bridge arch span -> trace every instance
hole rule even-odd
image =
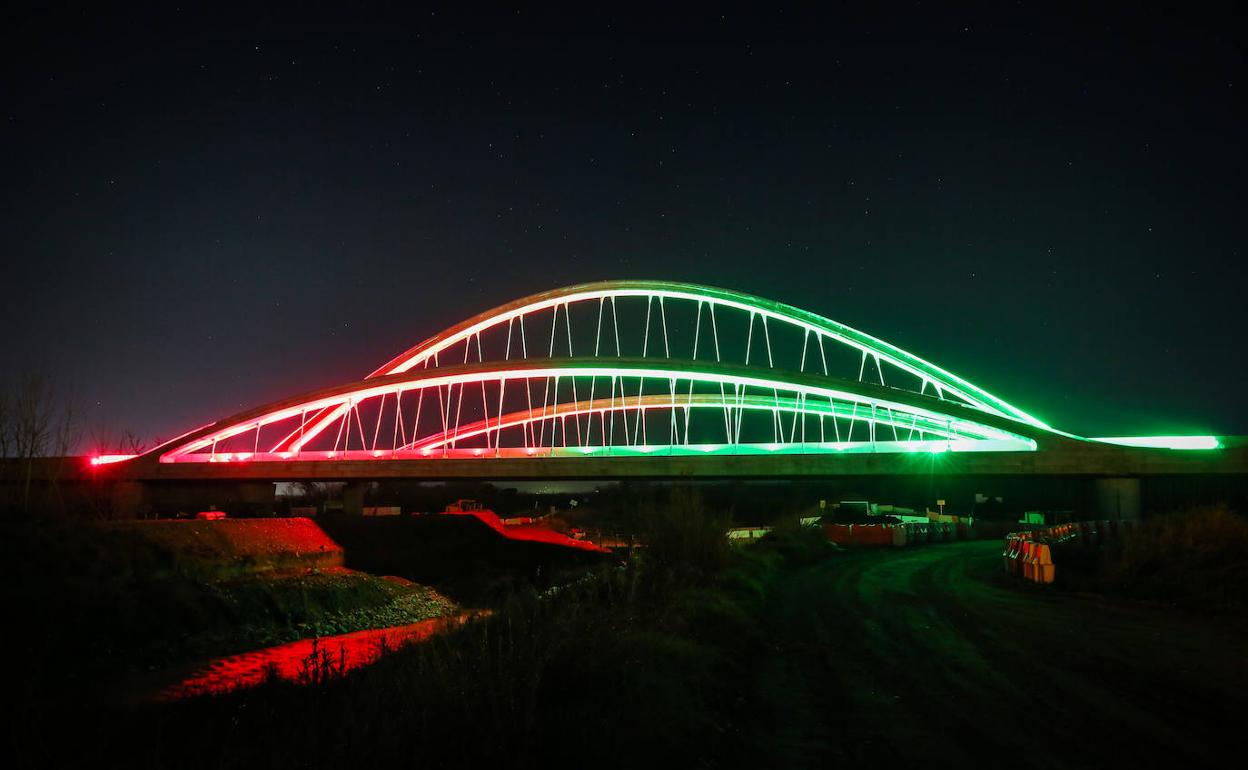
[[[987,451],[1032,451],[1044,430],[967,405],[867,383],[707,362],[673,362],[666,365],[643,359],[584,361],[553,359],[438,367],[373,377],[259,407],[207,426],[159,449],[159,462],[220,462],[304,459],[309,461],[347,458],[410,459],[463,456],[673,452],[677,453]],[[290,442],[335,411],[343,413],[333,431],[323,431],[316,441]]]

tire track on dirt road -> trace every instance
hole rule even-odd
[[[1243,637],[1210,621],[1183,616],[1169,610],[1080,597],[1016,581],[1001,573],[999,543],[978,541],[900,550],[843,553],[783,577],[773,591],[768,618],[778,653],[787,656],[788,679],[815,713],[798,720],[819,727],[785,739],[802,752],[802,763],[815,765],[834,760],[848,763],[941,766],[1007,762],[1014,767],[1096,767],[1166,763],[1209,764],[1237,737],[1237,720],[1248,705],[1248,658]]]

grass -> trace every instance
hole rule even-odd
[[[251,691],[195,699],[175,704],[94,713],[81,739],[97,764],[133,767],[331,767],[398,764],[417,767],[594,765],[635,766],[654,757],[693,767],[737,764],[747,748],[760,763],[766,758],[734,733],[755,706],[751,661],[768,654],[759,622],[769,583],[794,558],[806,559],[829,548],[817,531],[786,531],[743,550],[726,548],[723,523],[696,495],[682,491],[643,512],[652,547],[621,564],[598,564],[554,593],[523,583],[495,603],[493,615],[422,644],[400,649],[369,667],[343,673],[330,656],[311,661],[305,687],[273,680]],[[43,751],[67,749],[67,765],[83,759],[68,747],[40,743],[34,738],[63,720],[50,712],[19,746],[19,755],[54,763]]]
[[[252,566],[240,572],[233,564],[217,572],[200,554],[181,559],[162,543],[127,530],[85,522],[43,517],[7,519],[0,526],[4,562],[14,578],[0,584],[0,596],[8,615],[7,646],[23,663],[18,672],[41,697],[54,699],[66,692],[85,693],[96,680],[310,636],[413,622],[453,611],[454,604],[434,590],[340,568],[256,572]]]
[[[843,761],[888,765],[889,757],[918,757],[942,767],[953,757],[999,758],[1015,748],[1020,715],[1043,715],[1027,724],[1094,724],[1110,716],[1140,742],[1174,719],[1172,697],[1198,717],[1210,690],[1190,673],[1185,643],[1217,660],[1229,659],[1226,645],[1208,644],[1175,614],[1151,608],[1115,608],[1114,622],[1097,625],[1106,608],[1013,589],[1002,577],[992,543],[890,552],[837,551],[815,529],[787,525],[745,548],[724,549],[722,522],[696,495],[683,491],[638,511],[652,544],[620,564],[593,564],[554,591],[541,582],[519,582],[495,601],[493,615],[349,672],[327,647],[308,659],[302,686],[273,680],[253,690],[135,709],[110,707],[86,713],[28,710],[11,745],[16,764],[207,768],[476,767],[798,766]],[[1106,551],[1106,565],[1118,559],[1136,587],[1183,569],[1225,576],[1238,563],[1239,521],[1217,511],[1153,523],[1119,551]],[[1060,743],[1056,766],[1086,766],[1088,745]],[[937,558],[953,549],[973,553],[972,562]],[[1099,733],[1089,739],[1104,756],[1114,745]],[[55,740],[72,718],[75,742]],[[1157,628],[1174,629],[1173,637],[1158,641]],[[1141,744],[1130,756],[1147,756],[1153,746]],[[1075,696],[1080,710],[1062,718]],[[1073,644],[1075,655],[1052,654]],[[1176,556],[1173,542],[1191,544]]]
[[[1222,506],[1189,509],[1147,519],[1123,533],[1118,542],[1107,544],[1100,557],[1092,584],[1101,591],[1136,598],[1166,601],[1189,608],[1220,613],[1241,612],[1248,607],[1248,519]]]
[[[354,517],[338,515],[321,517],[317,522],[346,551],[346,566],[377,574],[398,575],[425,585],[430,585],[463,605],[482,606],[501,600],[522,585],[547,586],[560,581],[565,572],[576,572],[605,561],[599,554],[538,542],[508,540],[473,516],[437,516]]]

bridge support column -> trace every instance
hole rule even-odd
[[[243,503],[272,505],[276,499],[276,485],[271,482],[245,482],[237,485],[233,498],[239,502]]]
[[[134,481],[112,482],[108,490],[108,517],[137,518],[145,514],[149,503],[149,497],[145,483]]]
[[[264,481],[238,481],[234,482],[203,482],[161,483],[147,485],[144,502],[149,504],[162,515],[180,513],[193,515],[199,512],[213,508],[226,512],[230,516],[267,515],[274,511],[276,496],[275,483]]]
[[[1141,482],[1139,478],[1098,478],[1093,480],[1093,499],[1096,518],[1117,520],[1136,519],[1140,518]]]
[[[346,515],[359,516],[363,514],[364,493],[368,482],[356,481],[351,481],[344,484],[343,491],[343,510]]]

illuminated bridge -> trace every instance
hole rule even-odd
[[[1148,474],[1243,473],[1244,451],[1220,447],[1215,437],[1086,439],[1058,430],[958,375],[863,332],[809,311],[731,290],[662,281],[610,281],[562,288],[520,299],[469,318],[402,352],[366,377],[255,407],[186,433],[140,456],[95,457],[96,474],[140,481],[425,478],[551,479],[555,478],[802,477],[941,473],[1133,476]]]

